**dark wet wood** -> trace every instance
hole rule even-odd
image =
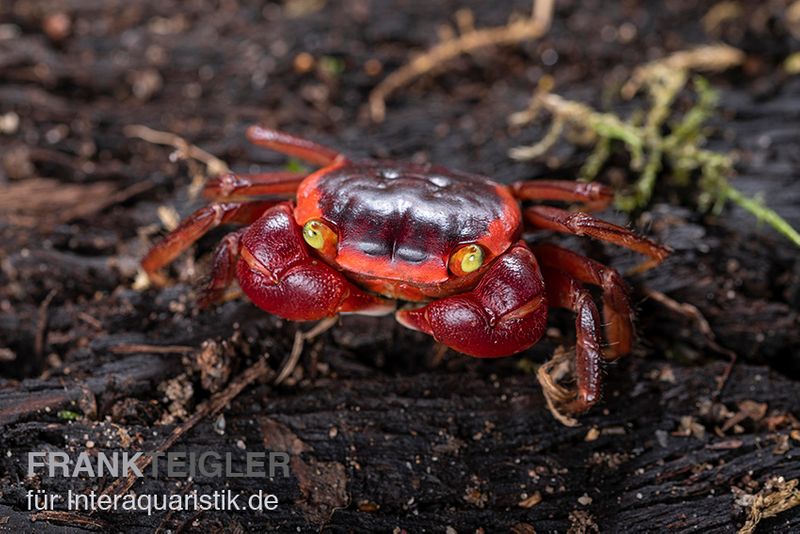
[[[475,54],[392,95],[384,124],[369,124],[362,105],[379,78],[434,41],[438,25],[451,21],[455,7],[472,6],[479,26],[502,24],[511,10],[527,13],[529,2],[323,2],[322,9],[292,16],[278,5],[160,1],[14,0],[0,3],[0,384],[0,527],[62,532],[106,527],[130,531],[213,529],[388,530],[495,530],[578,531],[735,531],[746,519],[734,491],[757,492],[770,477],[799,478],[800,356],[800,255],[789,244],[737,210],[704,217],[674,204],[684,194],[661,190],[639,226],[676,251],[661,267],[631,279],[639,336],[635,355],[607,368],[605,398],[575,429],[561,427],[549,414],[530,368],[574,335],[569,314],[553,313],[555,335],[518,358],[482,362],[449,353],[439,364],[432,341],[387,319],[346,317],[340,326],[309,344],[294,375],[278,388],[262,382],[247,388],[219,418],[204,419],[183,435],[173,450],[232,452],[240,463],[244,450],[286,450],[293,456],[288,480],[229,479],[232,490],[252,492],[263,487],[277,494],[282,505],[272,514],[231,513],[113,514],[40,516],[35,525],[24,501],[27,490],[104,490],[114,481],[26,477],[25,452],[49,450],[154,450],[174,429],[266,353],[272,370],[289,354],[297,325],[272,319],[241,300],[199,313],[196,288],[220,233],[202,239],[192,260],[184,256],[171,268],[174,286],[142,292],[132,289],[138,261],[158,235],[159,206],[171,206],[185,216],[202,202],[189,197],[190,182],[205,166],[170,158],[172,149],[125,136],[125,127],[136,123],[177,134],[224,160],[237,172],[286,171],[282,156],[248,146],[243,132],[254,121],[283,129],[354,156],[429,161],[508,182],[533,178],[572,178],[587,154],[563,142],[554,149],[561,169],[511,161],[507,149],[542,137],[543,126],[509,131],[507,115],[524,107],[541,74],[553,74],[558,92],[603,108],[605,95],[641,62],[693,44],[721,39],[749,53],[745,68],[711,78],[722,93],[722,111],[712,119],[711,147],[739,153],[737,185],[748,194],[762,193],[766,203],[800,227],[800,135],[800,77],[781,74],[780,62],[799,46],[779,5],[753,7],[709,36],[702,29],[703,8],[685,0],[666,4],[559,2],[553,31],[540,42]],[[719,398],[712,399],[726,362],[693,321],[644,296],[655,290],[702,311],[722,347],[736,352],[739,361]],[[608,245],[560,237],[557,241],[625,271],[642,259]],[[800,530],[800,507],[761,523],[763,532]],[[175,480],[147,479],[133,485],[136,492],[182,492]],[[220,480],[199,477],[192,486],[199,491],[222,489]],[[612,38],[627,21],[638,30],[626,44]],[[624,178],[624,160],[616,158],[603,179]],[[294,58],[306,51],[317,60],[308,72]],[[549,48],[559,54],[555,65],[543,67],[540,58]],[[371,75],[364,65],[372,58],[382,63],[383,75]],[[626,225],[619,214],[604,212],[603,218]]]

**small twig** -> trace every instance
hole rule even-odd
[[[549,129],[545,136],[539,141],[533,145],[527,146],[514,147],[509,150],[509,156],[513,159],[520,161],[525,161],[539,158],[552,148],[561,136],[564,126],[565,121],[561,116],[555,116]]]
[[[712,349],[724,355],[736,358],[736,354],[732,351],[721,346],[716,341],[716,337],[707,320],[696,306],[688,303],[682,303],[673,299],[662,292],[651,289],[645,289],[645,294],[649,297],[663,305],[667,308],[679,314],[690,318],[695,321],[699,330],[706,338],[707,342]]]
[[[312,328],[308,331],[304,332],[298,329],[295,335],[292,351],[286,361],[282,366],[273,383],[278,385],[291,375],[296,367],[303,350],[306,341],[309,341],[320,335],[336,325],[339,316],[335,316],[321,320]]]
[[[537,369],[536,377],[542,389],[548,409],[555,419],[565,426],[570,427],[580,426],[578,420],[562,412],[559,408],[575,398],[575,392],[568,389],[558,384],[559,380],[568,374],[573,355],[566,351],[562,347],[558,347],[551,358]]]
[[[47,332],[48,320],[48,307],[57,293],[57,290],[53,289],[47,295],[41,303],[38,310],[37,319],[37,328],[35,336],[35,340],[34,349],[37,359],[41,359],[43,355],[45,346],[45,341]]]
[[[694,321],[698,329],[704,336],[709,347],[716,352],[729,357],[729,362],[723,372],[717,379],[717,387],[712,397],[716,399],[720,396],[737,360],[737,354],[733,351],[722,346],[716,341],[716,337],[710,325],[700,310],[694,305],[687,303],[682,303],[675,300],[663,293],[652,289],[645,289],[645,293],[648,297],[661,304],[668,309],[681,315],[688,317]]]
[[[178,152],[179,157],[186,159],[193,159],[201,162],[205,164],[210,175],[220,175],[230,172],[228,165],[223,161],[206,151],[188,142],[180,136],[172,133],[155,130],[143,125],[131,125],[124,129],[125,135],[141,139],[151,143],[175,147]]]
[[[526,20],[511,22],[506,25],[476,30],[462,24],[467,31],[457,38],[446,40],[434,46],[389,75],[372,90],[369,97],[369,111],[374,122],[382,122],[385,116],[386,100],[396,90],[406,85],[414,79],[428,72],[459,55],[471,53],[481,48],[496,45],[507,45],[538,38],[546,33],[551,24],[554,0],[533,0],[532,15]]]
[[[98,330],[103,330],[103,325],[99,320],[85,312],[82,311],[78,313],[77,317],[94,328]]]
[[[729,379],[735,365],[737,361],[737,355],[731,351],[730,354],[730,360],[726,365],[721,375],[717,379],[717,387],[712,395],[712,399],[716,400],[720,397]]]
[[[434,346],[433,352],[431,353],[426,365],[429,369],[433,369],[439,367],[444,359],[445,355],[449,349],[446,345],[442,343],[436,342]]]
[[[722,0],[711,7],[707,13],[703,16],[701,20],[704,30],[708,34],[717,36],[721,26],[725,22],[735,20],[741,17],[743,13],[742,7],[736,0]]]
[[[31,515],[31,520],[36,521],[46,521],[75,527],[92,528],[104,531],[111,531],[111,524],[106,521],[74,513],[63,511],[50,510],[36,513]]]
[[[0,362],[8,362],[15,361],[17,356],[15,352],[10,349],[4,347],[0,347]]]
[[[121,344],[110,347],[109,351],[114,354],[133,354],[144,353],[167,354],[185,354],[194,352],[197,348],[189,346],[169,345],[134,344]]]
[[[621,91],[624,98],[628,99],[632,98],[643,84],[653,75],[654,71],[665,68],[672,72],[683,71],[697,71],[720,72],[742,64],[745,59],[745,54],[741,50],[722,44],[697,47],[693,49],[676,52],[665,57],[643,65],[637,68],[630,79],[623,87]]]
[[[798,479],[785,481],[783,477],[777,477],[768,481],[760,492],[754,498],[748,513],[746,522],[738,532],[740,534],[753,534],[756,530],[758,524],[762,519],[773,517],[785,511],[800,505],[800,491],[798,491]]]
[[[110,195],[100,198],[95,198],[89,199],[86,203],[64,211],[58,215],[58,220],[65,223],[76,219],[90,216],[103,210],[111,206],[124,202],[137,195],[155,187],[155,183],[150,180],[144,180],[131,185]]]
[[[213,396],[208,402],[204,403],[185,421],[173,430],[167,438],[156,448],[155,452],[166,452],[186,433],[207,417],[212,417],[220,412],[242,392],[248,385],[262,378],[268,378],[275,373],[267,364],[266,359],[262,357],[238,376],[235,380],[231,382],[225,390]],[[120,495],[126,493],[134,484],[137,478],[135,473],[131,473],[127,478],[117,480],[104,490],[103,494],[115,494]],[[153,455],[144,455],[136,463],[140,471],[144,471],[152,462]]]

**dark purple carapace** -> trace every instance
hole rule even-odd
[[[440,166],[378,161],[347,162],[310,179],[298,189],[297,223],[318,217],[338,229],[338,248],[335,263],[342,268],[360,276],[413,281],[417,272],[423,276],[425,284],[440,284],[448,279],[447,260],[457,247],[466,243],[478,243],[485,247],[491,256],[499,255],[520,237],[521,219],[518,204],[506,188],[482,176],[449,170]]]

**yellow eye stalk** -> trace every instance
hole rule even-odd
[[[324,245],[324,237],[322,231],[322,223],[315,220],[311,220],[306,223],[303,228],[303,236],[305,241],[312,247],[316,249],[322,249]]]
[[[471,244],[460,248],[452,255],[449,264],[451,271],[457,275],[465,275],[477,270],[482,266],[485,259],[485,254],[483,250],[479,245]]]
[[[318,250],[327,255],[334,255],[336,247],[338,243],[338,237],[335,231],[323,222],[315,219],[312,219],[305,223],[302,230],[302,234],[304,239],[308,245]]]

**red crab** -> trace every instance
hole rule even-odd
[[[147,253],[141,264],[152,281],[164,283],[159,271],[210,229],[229,222],[247,226],[227,235],[215,251],[210,280],[201,302],[203,306],[219,301],[235,277],[244,293],[260,308],[289,320],[316,320],[342,313],[383,314],[394,312],[399,323],[430,334],[439,342],[462,353],[483,358],[513,355],[535,344],[545,332],[548,307],[567,308],[576,314],[577,341],[575,367],[577,391],[564,410],[573,413],[585,411],[600,398],[601,363],[630,352],[633,337],[632,314],[623,279],[615,270],[552,243],[529,246],[520,238],[525,229],[541,229],[593,237],[627,247],[651,257],[654,265],[665,258],[669,250],[620,226],[605,222],[586,213],[542,205],[520,208],[519,201],[561,201],[582,203],[587,209],[603,209],[612,199],[612,192],[601,184],[551,180],[542,180],[501,185],[487,178],[438,166],[375,160],[352,161],[335,150],[274,130],[251,126],[247,134],[251,142],[323,167],[310,174],[291,172],[221,176],[207,183],[203,194],[214,202],[194,213]],[[598,310],[584,284],[601,286],[607,347],[603,351]]]

